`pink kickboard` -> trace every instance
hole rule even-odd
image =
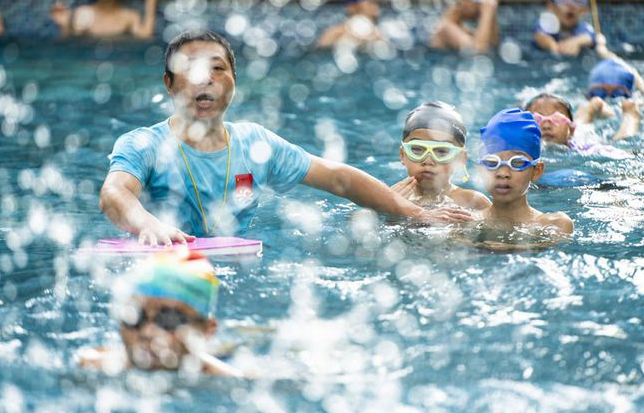
[[[216,237],[212,238],[198,238],[194,241],[186,244],[189,249],[194,251],[198,251],[205,255],[229,255],[252,254],[259,255],[262,251],[262,242],[258,240],[247,239],[234,237]],[[115,255],[138,255],[166,251],[170,248],[181,247],[183,244],[175,243],[172,247],[141,245],[137,239],[119,238],[110,238],[108,239],[99,239],[98,243],[93,247],[79,249],[79,253]]]

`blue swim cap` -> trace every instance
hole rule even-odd
[[[134,293],[146,297],[166,298],[180,301],[194,309],[205,318],[214,318],[214,311],[216,306],[219,284],[214,268],[204,256],[196,252],[192,252],[187,249],[178,249],[174,251],[170,251],[157,254],[151,257],[138,266],[131,275],[134,286]]]
[[[537,123],[530,112],[524,111],[516,108],[502,110],[493,116],[485,127],[480,129],[481,135],[481,144],[479,150],[479,156],[482,158],[487,155],[505,151],[520,151],[528,154],[534,161],[540,157],[541,143],[541,132]]]
[[[593,85],[610,85],[621,86],[631,91],[633,90],[634,82],[634,77],[633,73],[620,63],[612,59],[604,59],[595,65],[589,76],[589,87],[593,88]]]

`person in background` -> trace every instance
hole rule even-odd
[[[378,27],[378,20],[380,13],[380,8],[377,2],[372,0],[344,0],[347,19],[343,22],[326,29],[319,38],[316,47],[323,48],[333,47],[343,42],[345,42],[357,47],[366,46],[373,42],[380,41],[385,41]]]
[[[546,93],[541,93],[528,100],[524,106],[525,110],[532,113],[541,130],[543,143],[564,146],[584,156],[601,156],[616,159],[625,159],[633,156],[633,154],[613,146],[600,143],[597,136],[593,133],[594,140],[586,136],[576,139],[576,125],[573,120],[572,107],[566,99],[558,95]]]
[[[4,35],[4,33],[5,31],[3,18],[1,12],[0,15],[0,36]]]
[[[579,125],[586,125],[592,123],[597,117],[615,117],[615,112],[608,102],[620,99],[623,116],[619,128],[611,139],[619,140],[636,135],[639,131],[639,126],[641,119],[640,107],[633,98],[633,93],[636,88],[644,92],[644,83],[638,72],[620,59],[608,58],[596,64],[589,76],[589,88],[586,96],[588,100],[580,105],[575,115],[575,122]]]
[[[59,1],[54,4],[50,12],[51,19],[58,25],[63,37],[84,35],[94,37],[109,37],[123,35],[129,35],[147,40],[153,36],[155,27],[157,0],[145,0],[145,8],[143,16],[137,11],[121,6],[119,0],[97,0],[94,4],[81,6],[71,10],[63,3]]]
[[[576,56],[580,54],[582,50],[595,47],[596,39],[594,30],[589,23],[580,20],[588,11],[587,0],[547,0],[547,12],[542,14],[535,28],[533,38],[535,45],[539,48],[550,52],[556,55]]]
[[[445,11],[435,31],[430,38],[430,48],[466,51],[473,51],[477,53],[487,53],[491,47],[499,45],[499,30],[496,13],[498,5],[497,0],[459,0]],[[466,22],[477,22],[474,30],[467,27]]]
[[[83,348],[77,353],[79,365],[111,371],[120,371],[131,368],[150,370],[185,370],[223,376],[242,377],[242,372],[206,352],[207,340],[213,336],[217,327],[215,312],[219,283],[213,267],[205,257],[186,248],[181,248],[152,256],[138,265],[114,285],[114,312],[120,323],[120,334],[124,347],[112,347]]]
[[[476,191],[458,187],[450,181],[456,170],[462,168],[465,173],[464,182],[469,178],[466,168],[466,158],[465,145],[467,132],[460,115],[453,106],[439,101],[433,101],[419,106],[410,112],[406,117],[399,154],[401,162],[406,168],[409,176],[391,187],[392,189],[411,201],[421,206],[432,207],[456,206],[474,210],[480,210],[488,207],[491,203],[484,195]]]

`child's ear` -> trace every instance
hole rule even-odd
[[[405,156],[404,153],[402,145],[399,148],[399,156],[400,160],[403,165],[405,164],[404,159]]]
[[[535,182],[543,176],[545,165],[543,162],[539,162],[535,167],[532,174],[531,181]]]
[[[172,82],[170,78],[167,73],[164,73],[164,83],[168,94],[172,95]]]

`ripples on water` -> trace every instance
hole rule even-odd
[[[266,200],[247,236],[265,240],[264,258],[254,263],[217,262],[222,285],[217,313],[223,324],[222,339],[242,344],[231,361],[263,372],[267,379],[249,382],[132,371],[111,376],[77,369],[74,353],[79,347],[118,343],[117,323],[110,317],[109,283],[133,263],[126,259],[102,266],[73,259],[73,249],[81,243],[119,234],[97,210],[99,189],[108,166],[106,156],[118,135],[132,128],[150,124],[166,116],[170,104],[162,89],[158,45],[124,45],[122,50],[93,52],[91,43],[72,50],[64,42],[43,49],[24,44],[17,59],[3,63],[6,80],[0,92],[27,114],[3,129],[0,175],[0,411],[227,411],[236,407],[246,411],[464,411],[559,411],[636,412],[644,408],[642,298],[644,291],[644,188],[639,136],[618,145],[637,154],[623,161],[583,157],[547,150],[544,157],[550,168],[576,168],[612,182],[615,186],[532,189],[529,202],[542,211],[566,211],[576,222],[574,239],[555,248],[529,252],[498,254],[452,243],[444,230],[387,224],[345,201],[304,187]],[[584,83],[577,63],[532,61],[512,65],[485,57],[461,60],[445,55],[387,61],[361,61],[357,74],[340,73],[328,54],[277,57],[264,78],[248,71],[249,59],[241,53],[237,102],[230,110],[229,119],[255,119],[315,153],[346,161],[391,184],[404,177],[396,156],[403,114],[424,100],[439,98],[455,104],[463,111],[472,138],[467,146],[475,157],[477,130],[497,110],[517,102],[528,89],[558,88],[576,103]],[[546,82],[543,72],[558,78]]]

